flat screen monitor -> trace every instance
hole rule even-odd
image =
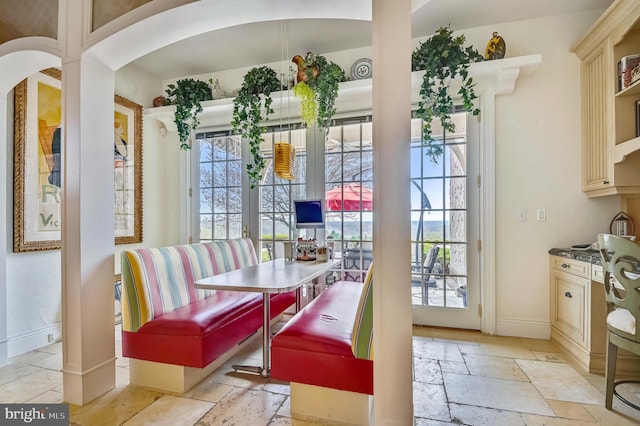
[[[294,203],[295,211],[296,227],[297,229],[312,228],[324,228],[325,226],[323,204],[322,200],[295,200]]]

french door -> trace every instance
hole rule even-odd
[[[330,127],[324,143],[324,155],[325,165],[324,169],[326,222],[326,240],[331,242],[336,258],[342,258],[338,271],[341,280],[363,282],[367,271],[373,260],[373,201],[372,197],[373,183],[373,150],[372,123],[370,117],[361,117],[352,119],[339,121]]]
[[[274,128],[265,133],[261,150],[267,161],[266,171],[257,189],[248,190],[244,174],[247,154],[240,137],[227,132],[198,134],[199,160],[199,188],[198,192],[199,240],[204,241],[241,237],[247,233],[257,241],[259,259],[263,261],[282,256],[282,241],[293,241],[300,235],[293,222],[293,199],[325,197],[327,229],[318,233],[319,239],[333,242],[336,256],[344,259],[337,271],[340,279],[361,281],[371,260],[373,238],[371,189],[373,184],[371,121],[365,118],[333,124],[321,145],[311,141],[307,128],[282,129]],[[478,185],[479,165],[478,122],[473,118],[468,120],[466,114],[455,114],[456,133],[442,136],[434,122],[436,141],[429,145],[422,142],[420,120],[412,119],[411,168],[411,252],[412,300],[415,324],[421,324],[476,329],[480,328],[479,303],[479,189]],[[296,147],[296,179],[282,180],[273,174],[272,154],[275,142],[287,141]]]
[[[411,197],[412,255],[411,264],[413,319],[416,324],[473,329],[480,329],[479,290],[479,225],[480,221],[479,206],[479,125],[476,119],[462,112],[453,116],[457,132],[445,135],[434,123],[434,141],[425,144],[422,138],[422,122],[418,119],[412,119],[411,165]]]
[[[312,239],[316,232],[296,229],[293,216],[293,201],[299,199],[325,199],[326,229],[317,230],[317,239],[332,246],[335,256],[344,260],[335,272],[340,279],[362,281],[372,260],[373,227],[372,218],[372,187],[373,181],[372,158],[372,125],[370,116],[334,122],[326,134],[295,125],[277,126],[264,133],[260,151],[266,161],[266,168],[256,189],[249,189],[244,174],[249,155],[239,136],[228,132],[197,133],[196,137],[198,149],[198,198],[194,203],[194,211],[198,212],[199,240],[204,241],[251,236],[256,240],[259,260],[264,261],[283,256],[283,241],[294,241],[299,237]],[[276,142],[288,142],[296,148],[294,180],[283,180],[273,173],[273,153]]]
[[[239,135],[234,135],[229,132],[220,132],[216,133],[202,133],[196,135],[198,158],[199,182],[197,198],[199,230],[199,240],[203,242],[210,241],[240,238],[243,234],[242,199],[242,174],[244,169],[242,162],[242,142]]]
[[[265,132],[261,146],[261,153],[266,161],[266,167],[256,189],[249,189],[244,174],[249,157],[239,135],[226,132],[198,133],[196,137],[198,152],[199,187],[197,204],[199,217],[199,241],[221,240],[246,236],[256,236],[258,261],[265,261],[282,256],[282,242],[296,240],[297,235],[293,218],[293,200],[306,198],[306,150],[305,145],[306,129],[296,128],[284,130],[275,127]],[[294,179],[290,180],[281,179],[274,174],[273,159],[274,146],[278,142],[288,142],[296,148]]]

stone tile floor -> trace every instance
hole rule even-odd
[[[414,331],[414,425],[529,425],[640,425],[640,413],[614,399],[614,410],[608,411],[603,406],[604,377],[579,371],[570,364],[552,341],[489,336],[475,332],[416,327]],[[171,394],[128,385],[128,360],[118,355],[115,389],[85,406],[70,406],[71,425],[146,425],[305,426],[322,424],[290,418],[289,409],[289,388],[288,383],[231,373],[230,363],[259,363],[262,358],[259,339],[185,394]],[[0,368],[0,402],[62,402],[61,343],[56,344],[13,358],[8,365]],[[639,397],[640,389],[628,388],[629,397]],[[122,353],[117,329],[116,352]]]

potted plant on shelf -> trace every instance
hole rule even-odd
[[[166,90],[167,97],[164,105],[175,105],[176,107],[174,123],[176,123],[181,149],[186,150],[191,148],[191,133],[196,129],[199,124],[198,115],[203,109],[200,102],[212,99],[212,92],[210,87],[206,82],[189,78],[179,80],[174,84],[169,84]]]
[[[300,112],[302,120],[310,127],[315,121],[319,127],[325,129],[329,126],[331,119],[336,112],[335,101],[338,95],[338,83],[345,81],[346,77],[344,70],[338,65],[329,61],[323,55],[315,55],[309,51],[304,58],[297,54],[292,60],[297,66],[297,84],[293,89],[294,95],[301,100]]]
[[[235,130],[240,131],[242,137],[248,139],[253,161],[246,166],[252,189],[256,187],[260,179],[266,163],[260,151],[260,145],[263,140],[262,135],[266,130],[262,123],[274,112],[271,107],[272,101],[271,92],[281,89],[281,84],[274,70],[266,66],[252,68],[244,77],[243,83],[233,102],[232,126]]]
[[[450,115],[455,111],[453,100],[449,91],[452,81],[459,76],[462,81],[458,93],[462,99],[462,107],[464,111],[471,112],[474,116],[479,114],[480,110],[474,106],[473,102],[477,97],[475,93],[473,79],[468,76],[469,63],[483,61],[483,57],[471,46],[463,47],[465,39],[464,35],[453,36],[453,32],[449,26],[439,28],[434,35],[421,44],[412,54],[412,71],[425,70],[420,91],[421,100],[419,102],[415,117],[423,119],[423,140],[427,147],[426,154],[430,157],[432,162],[437,163],[438,159],[443,153],[444,144],[435,144],[432,133],[432,122],[435,117],[440,120],[446,140],[446,132],[455,132],[455,126]]]

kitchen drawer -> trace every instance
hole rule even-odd
[[[600,265],[591,265],[591,278],[592,280],[600,283],[604,283],[604,276],[603,267]]]
[[[587,300],[590,283],[590,278],[582,278],[567,272],[557,271],[552,275],[551,290],[552,303],[551,322],[554,327],[563,333],[572,340],[587,349],[587,314],[588,300]]]
[[[583,277],[591,279],[591,266],[589,263],[572,259],[565,258],[556,256],[551,256],[551,268],[555,270],[563,271]]]

